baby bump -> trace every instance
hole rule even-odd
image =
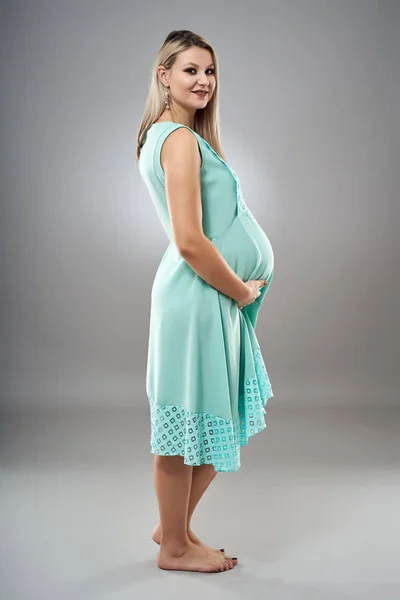
[[[221,253],[229,265],[242,280],[269,278],[274,269],[274,253],[270,242],[266,234],[260,226],[250,210],[245,213],[239,214],[225,233],[218,237],[211,240]]]

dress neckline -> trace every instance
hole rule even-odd
[[[155,122],[150,126],[161,124],[168,123],[172,123],[177,125],[181,125],[187,127],[193,131],[194,133],[198,133],[197,132],[188,126],[184,124],[175,122],[173,121],[162,121],[160,122]]]
[[[230,170],[238,185],[240,185],[239,184],[236,172],[232,169],[226,161],[222,159],[212,147],[199,133],[192,129],[188,126],[181,123],[177,123],[173,121],[163,121],[159,122],[153,122],[149,129],[154,125],[162,124],[167,123],[172,123],[174,124],[183,126],[188,128],[189,129],[204,142],[214,155]]]

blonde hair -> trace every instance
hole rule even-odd
[[[174,30],[168,34],[161,47],[154,62],[151,78],[150,89],[137,136],[136,158],[139,159],[142,147],[146,138],[147,131],[152,124],[157,121],[165,109],[165,89],[158,77],[157,70],[161,64],[168,70],[172,67],[178,54],[182,51],[194,46],[209,50],[212,56],[216,81],[214,92],[211,99],[204,109],[198,109],[195,114],[194,129],[201,137],[205,139],[219,156],[224,160],[225,157],[221,147],[219,128],[219,111],[218,100],[219,96],[218,83],[218,67],[216,53],[210,44],[202,37],[189,30]]]

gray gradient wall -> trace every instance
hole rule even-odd
[[[277,402],[285,404],[398,404],[398,359],[399,153],[399,44],[400,2],[380,0],[290,0],[231,2],[169,2],[19,1],[2,2],[1,37],[1,147],[2,399],[3,406],[147,405],[145,379],[151,284],[168,242],[136,166],[135,139],[148,91],[151,67],[158,48],[171,29],[189,28],[205,36],[216,47],[220,69],[220,109],[222,142],[228,160],[240,177],[245,200],[270,238],[275,254],[275,276],[256,327]]]

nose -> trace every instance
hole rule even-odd
[[[204,75],[198,78],[198,84],[203,86],[208,84],[209,83],[207,75],[204,74]]]

